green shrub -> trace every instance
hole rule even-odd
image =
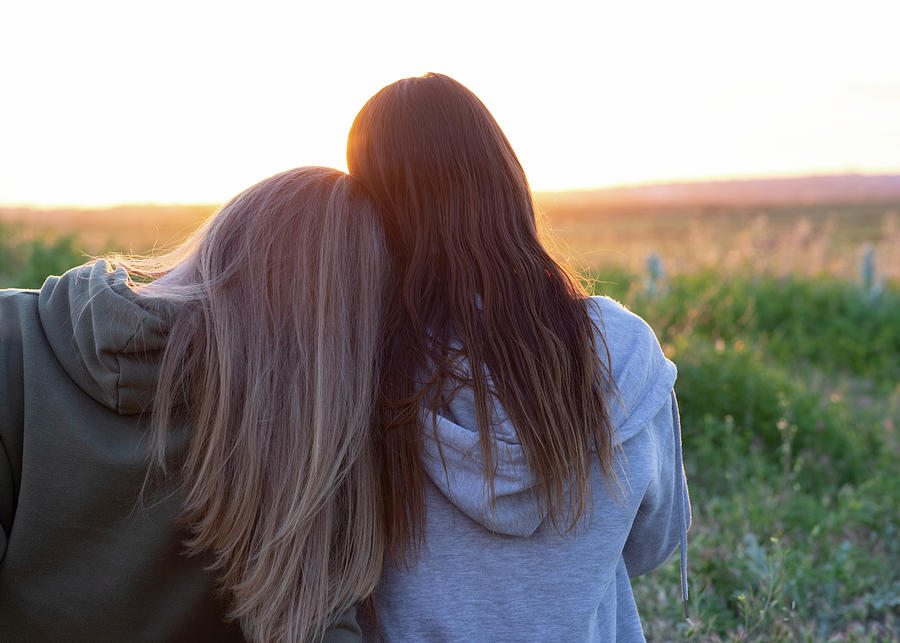
[[[0,287],[39,288],[48,275],[57,275],[86,261],[86,255],[78,249],[76,237],[70,235],[48,238],[24,239],[19,228],[0,223]]]
[[[893,286],[870,298],[858,286],[829,279],[781,279],[751,275],[746,278],[723,277],[710,272],[675,276],[651,295],[638,277],[615,270],[596,274],[590,288],[622,301],[649,322],[679,369],[677,388],[682,415],[685,467],[690,484],[694,518],[690,535],[689,564],[692,594],[690,622],[680,616],[677,555],[655,573],[632,581],[648,640],[871,641],[900,640],[900,477],[896,473],[900,452],[895,432],[900,422],[900,389],[897,385],[900,362],[900,294]]]
[[[679,367],[679,380],[676,389],[680,400],[685,437],[693,438],[700,449],[727,453],[737,450],[736,458],[749,453],[757,454],[787,475],[803,470],[803,483],[816,489],[860,481],[865,478],[870,458],[877,457],[881,449],[880,432],[869,427],[865,420],[854,415],[845,403],[829,401],[780,368],[766,365],[756,353],[727,347],[719,351],[712,346],[694,341],[675,343],[679,347],[673,357]],[[705,461],[697,470],[713,476],[717,469]],[[697,427],[707,427],[707,431],[699,433]]]
[[[725,278],[713,272],[677,275],[669,280],[664,294],[652,295],[642,288],[639,279],[616,270],[596,277],[613,283],[592,282],[592,289],[626,302],[633,310],[649,320],[665,343],[683,335],[721,339],[727,343],[741,341],[750,346],[761,346],[769,359],[796,365],[799,361],[833,373],[842,372],[892,383],[900,379],[900,292],[890,287],[872,299],[859,285],[837,281],[833,278],[804,279],[795,277],[750,276],[745,279]]]

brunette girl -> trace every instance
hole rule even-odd
[[[349,172],[364,183],[378,203],[399,283],[390,313],[389,344],[384,364],[379,447],[388,544],[395,557],[377,586],[370,632],[389,640],[560,640],[630,641],[644,639],[628,578],[656,568],[682,543],[682,572],[690,508],[682,467],[679,424],[673,388],[676,373],[647,324],[611,299],[587,296],[577,280],[550,256],[538,238],[532,194],[519,160],[489,111],[470,91],[446,75],[430,74],[393,83],[372,97],[357,115],[348,139]]]

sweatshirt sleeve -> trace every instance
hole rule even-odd
[[[611,409],[619,440],[628,455],[629,466],[644,469],[647,483],[638,501],[638,508],[623,550],[623,556],[629,576],[637,576],[653,570],[663,563],[680,543],[681,550],[682,596],[687,608],[686,553],[686,534],[691,522],[690,502],[682,462],[680,423],[674,388],[677,372],[675,365],[666,358],[653,331],[646,322],[616,302],[606,297],[593,297],[591,301],[591,314],[597,327],[602,333],[608,351],[610,372],[616,391]],[[629,453],[629,441],[639,436],[640,452]]]
[[[15,491],[13,483],[12,468],[7,455],[7,448],[4,440],[0,440],[0,562],[4,558],[7,546],[8,538],[12,526],[15,504]]]
[[[683,470],[679,415],[675,395],[673,390],[670,395],[670,403],[663,405],[647,427],[655,447],[656,473],[642,499],[623,551],[623,555],[629,575],[633,577],[652,571],[664,562],[677,546],[681,545],[682,569],[682,590],[686,599],[685,560],[686,533],[691,524],[691,511],[686,479]]]
[[[21,474],[21,460],[23,433],[23,407],[24,392],[23,373],[22,316],[29,312],[29,304],[33,305],[36,298],[20,291],[5,290],[0,292],[0,560],[4,558],[15,512],[18,484]]]
[[[0,562],[5,555],[9,534],[11,530],[15,504],[15,491],[13,483],[12,469],[7,452],[6,440],[2,438],[2,433],[0,433]]]

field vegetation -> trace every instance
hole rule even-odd
[[[677,363],[686,468],[695,516],[689,538],[690,618],[685,620],[680,606],[677,555],[658,571],[632,582],[649,641],[898,641],[900,633],[900,359],[900,203],[767,207],[591,208],[548,198],[543,204],[555,251],[582,272],[591,291],[621,300],[653,326],[667,355]],[[0,286],[39,287],[45,275],[60,272],[92,255],[109,251],[143,252],[174,244],[213,210],[204,208],[141,208],[44,212],[0,210]]]
[[[872,296],[859,285],[827,276],[766,275],[736,276],[707,271],[674,275],[650,292],[643,276],[611,270],[599,272],[608,283],[595,282],[594,289],[621,299],[650,322],[680,373],[676,387],[681,406],[686,470],[691,489],[693,516],[689,552],[692,616],[687,622],[680,615],[677,559],[658,572],[633,581],[649,640],[868,641],[898,640],[900,633],[900,446],[896,432],[900,412],[900,292],[893,281]]]

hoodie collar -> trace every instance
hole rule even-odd
[[[524,537],[530,536],[544,520],[544,514],[537,493],[536,475],[529,465],[515,430],[498,400],[491,400],[491,416],[494,486],[492,499],[484,475],[483,460],[475,410],[474,392],[471,387],[465,386],[458,390],[439,413],[425,413],[423,419],[423,458],[426,472],[431,480],[453,504],[469,517],[495,533]]]
[[[158,375],[159,361],[166,344],[168,330],[177,305],[165,300],[141,296],[131,289],[126,271],[122,267],[113,271],[107,263],[101,260],[72,270],[59,277],[49,277],[41,289],[38,304],[39,317],[49,343],[58,360],[71,379],[87,394],[101,404],[121,414],[133,414],[148,411],[152,403]]]

